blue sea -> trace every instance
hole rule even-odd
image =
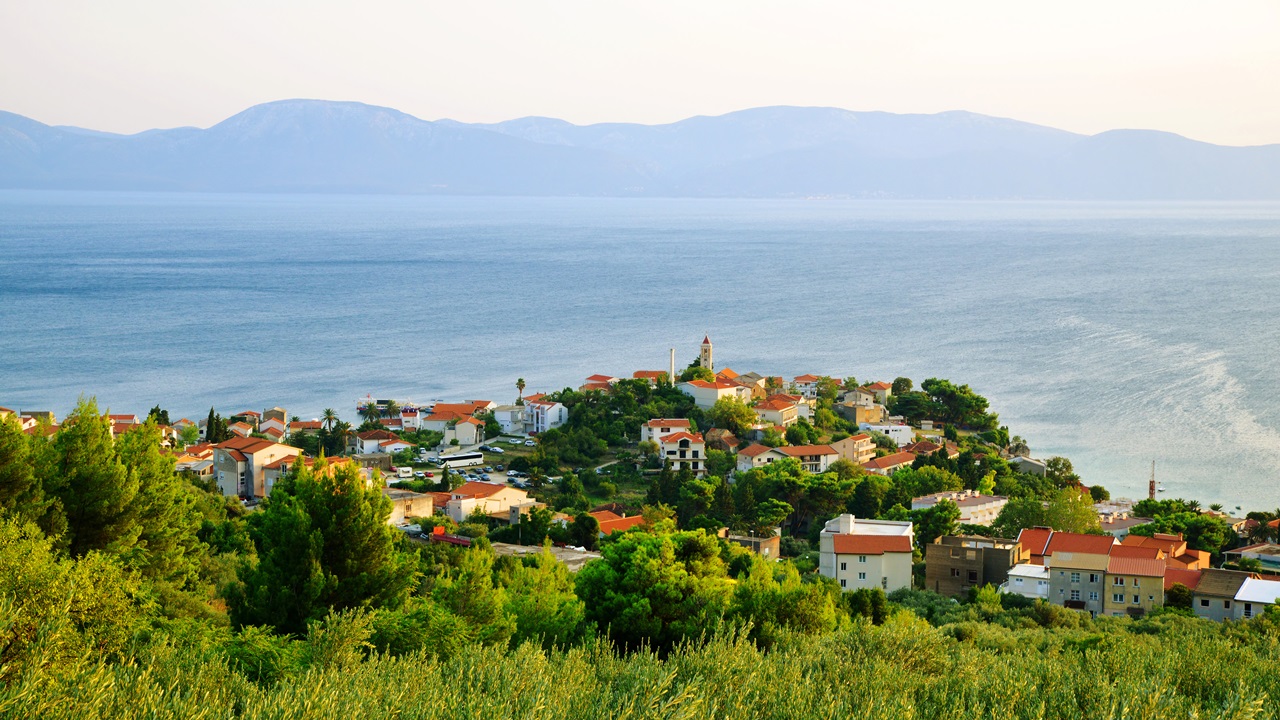
[[[529,391],[578,386],[588,374],[665,368],[672,347],[681,366],[694,358],[704,333],[712,336],[717,366],[789,376],[816,373],[871,380],[950,378],[985,394],[1014,434],[1025,436],[1036,456],[1066,455],[1088,483],[1102,483],[1117,496],[1143,497],[1152,460],[1167,494],[1247,508],[1280,507],[1280,203],[1180,204],[790,200],[567,199],[141,194],[0,191],[0,406],[66,412],[83,393],[118,412],[144,413],[157,403],[179,418],[281,405],[307,419],[329,406],[352,420],[357,397],[513,401],[516,377],[526,378]]]

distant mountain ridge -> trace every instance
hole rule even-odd
[[[848,111],[835,108],[765,107],[659,125],[608,123],[580,126],[556,119],[531,117],[491,124],[423,120],[393,109],[351,102],[285,100],[254,106],[207,129],[176,128],[125,135],[46,125],[16,114],[0,112],[0,188],[268,192],[428,193],[438,194],[741,197],[824,196],[969,199],[1222,200],[1280,199],[1280,145],[1226,148],[1158,131],[1118,130],[1087,136],[1023,122],[958,111],[927,115]]]

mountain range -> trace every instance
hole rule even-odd
[[[1023,122],[958,111],[933,114],[899,114],[804,107],[765,107],[659,125],[608,123],[581,126],[550,118],[530,117],[493,124],[428,121],[391,109],[350,102],[287,100],[256,105],[209,128],[177,128],[122,135],[44,123],[0,111],[0,188],[251,192],[296,192],[594,196],[988,198],[1111,200],[1280,200],[1280,145],[1225,147],[1151,130],[1115,130],[1089,136]]]

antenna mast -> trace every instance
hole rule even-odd
[[[1153,459],[1148,492],[1149,496],[1149,499],[1154,500],[1156,496],[1155,464]]]

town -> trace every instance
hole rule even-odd
[[[806,374],[787,378],[716,367],[711,340],[705,337],[694,362],[677,369],[673,348],[667,369],[591,375],[575,390],[527,394],[520,378],[513,403],[478,400],[430,404],[366,397],[355,402],[356,427],[328,409],[320,418],[303,420],[278,407],[172,421],[158,405],[149,415],[106,414],[114,438],[151,422],[176,472],[243,504],[250,513],[298,468],[331,474],[345,467],[386,497],[390,510],[385,520],[413,542],[485,547],[519,557],[544,545],[575,571],[600,558],[601,546],[664,522],[732,544],[769,561],[793,563],[801,573],[827,579],[842,592],[923,590],[949,597],[968,597],[985,588],[1098,616],[1141,617],[1159,609],[1178,608],[1208,620],[1249,619],[1280,600],[1280,517],[1263,511],[1233,518],[1220,507],[1158,498],[1154,480],[1144,501],[1112,499],[1103,486],[1085,486],[1065,458],[1033,458],[1027,443],[1000,426],[981,395],[945,380],[868,382]],[[60,428],[53,413],[0,408],[0,418],[13,422],[28,436],[53,438]]]

